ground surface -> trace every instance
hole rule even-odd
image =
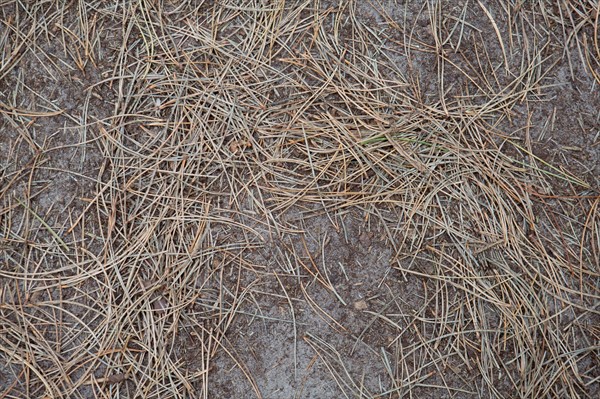
[[[598,2],[591,0],[513,2],[495,1],[85,1],[73,2],[0,0],[0,398],[431,398],[595,398],[600,394],[600,47]]]

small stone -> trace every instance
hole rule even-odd
[[[354,305],[355,310],[362,311],[367,309],[369,307],[364,299],[355,302]]]

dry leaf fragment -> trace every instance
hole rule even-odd
[[[115,384],[120,383],[128,379],[129,377],[128,373],[118,373],[109,376],[106,378],[106,382],[110,384]]]
[[[235,155],[236,155],[244,150],[244,149],[252,147],[251,141],[247,140],[233,140],[229,145],[229,150]]]

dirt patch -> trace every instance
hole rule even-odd
[[[7,2],[0,4],[0,212],[0,394],[7,397],[234,397],[238,398],[595,397],[599,393],[598,328],[600,125],[598,6],[586,1],[508,5],[503,2],[332,2],[328,1],[120,2],[91,1],[68,4]]]

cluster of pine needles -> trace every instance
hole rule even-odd
[[[380,314],[399,346],[380,349],[386,371],[380,389],[364,390],[330,346],[316,335],[306,338],[345,397],[376,398],[414,397],[424,387],[446,395],[472,397],[590,397],[600,392],[600,223],[598,181],[584,166],[538,155],[531,117],[535,108],[553,101],[553,76],[559,65],[569,75],[589,81],[591,93],[600,84],[599,3],[592,0],[509,2],[454,1],[406,2],[297,0],[151,1],[87,1],[71,2],[0,0],[0,398],[119,398],[208,398],[214,355],[231,351],[227,337],[249,289],[240,276],[264,268],[248,254],[304,234],[298,224],[283,216],[293,213],[306,218],[353,213],[384,235],[395,278],[422,281],[430,293],[411,314]],[[238,359],[254,389],[249,395],[261,398],[261,388]],[[52,187],[71,181],[71,186],[48,200]],[[69,86],[77,88],[75,98],[59,98]],[[537,123],[550,133],[554,117]],[[312,269],[317,281],[325,281],[319,268]]]

